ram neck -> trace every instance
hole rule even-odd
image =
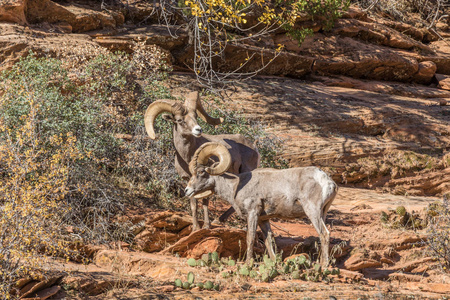
[[[224,174],[219,176],[214,176],[215,182],[215,187],[214,191],[216,195],[233,205],[234,202],[235,192],[239,182],[239,180],[237,176],[227,173]]]
[[[192,135],[183,135],[174,128],[173,131],[173,136],[174,146],[181,159],[185,161],[187,163],[189,163],[197,147],[198,139]]]

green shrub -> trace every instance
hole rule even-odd
[[[450,202],[445,195],[443,203],[431,203],[428,209],[428,214],[429,220],[427,230],[427,239],[426,243],[431,254],[435,258],[436,258],[441,268],[445,272],[450,273]]]
[[[50,142],[50,136],[72,134],[76,140],[76,146],[84,158],[73,160],[68,178],[68,187],[83,186],[83,191],[71,188],[65,199],[72,208],[66,220],[83,238],[109,240],[114,237],[125,238],[127,234],[111,219],[119,212],[123,211],[125,194],[135,196],[154,197],[152,203],[160,207],[172,207],[174,197],[179,196],[184,184],[174,170],[174,149],[172,143],[172,128],[159,117],[156,126],[160,127],[158,139],[154,141],[148,139],[143,124],[143,114],[147,106],[156,99],[171,98],[170,91],[161,83],[167,78],[166,67],[162,64],[163,54],[152,48],[145,50],[146,45],[138,44],[133,55],[121,53],[109,53],[102,50],[90,54],[78,53],[58,59],[39,58],[32,54],[22,60],[11,69],[1,74],[1,105],[0,120],[12,134],[24,126],[34,104],[38,107],[35,115],[41,147],[51,151],[53,146]],[[262,156],[262,166],[285,167],[286,163],[278,158],[280,143],[273,137],[266,134],[260,124],[251,123],[236,112],[227,112],[226,120],[218,129],[202,123],[208,133],[241,133],[255,141]],[[210,113],[223,116],[223,106]]]

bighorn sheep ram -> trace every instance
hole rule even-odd
[[[326,173],[316,167],[293,168],[280,170],[263,168],[235,175],[225,172],[229,169],[232,159],[232,155],[223,145],[216,143],[206,143],[197,149],[190,164],[192,176],[185,190],[186,196],[194,196],[209,191],[228,201],[232,205],[239,216],[247,218],[247,260],[252,258],[257,225],[259,225],[264,235],[267,249],[271,258],[275,260],[275,254],[273,246],[273,239],[268,219],[273,218],[282,218],[286,219],[308,217],[319,234],[321,245],[321,263],[327,266],[329,251],[329,232],[325,224],[325,218],[328,210],[337,192],[337,185]],[[219,158],[219,162],[210,167],[206,166],[211,155]]]
[[[144,119],[146,131],[151,139],[155,139],[154,122],[157,116],[163,113],[169,113],[163,115],[164,119],[173,123],[173,142],[176,150],[175,159],[175,167],[178,173],[183,179],[188,180],[191,176],[189,168],[189,163],[196,150],[205,143],[210,142],[217,142],[225,146],[233,156],[229,172],[236,174],[253,170],[259,165],[260,156],[258,151],[254,144],[241,135],[237,134],[212,135],[202,134],[202,129],[197,122],[197,114],[208,123],[212,125],[219,125],[223,120],[209,116],[204,109],[199,98],[198,92],[193,92],[187,95],[184,105],[182,103],[172,100],[158,100],[154,102],[147,108]],[[210,221],[208,211],[208,201],[205,197],[212,193],[207,192],[196,197],[190,197],[190,202],[193,219],[193,231],[198,230],[200,228],[197,218],[197,199],[202,198],[204,214],[204,228],[210,228]],[[235,211],[232,207],[220,217],[221,221],[225,219]]]

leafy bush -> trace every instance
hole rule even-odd
[[[430,205],[428,210],[429,222],[427,230],[427,244],[432,256],[436,258],[442,270],[450,274],[450,202],[445,196],[442,203],[433,203]]]
[[[18,277],[30,273],[42,260],[42,253],[69,257],[71,253],[70,247],[67,241],[60,238],[64,229],[61,225],[63,216],[69,212],[70,208],[61,202],[71,189],[81,191],[81,186],[68,186],[68,180],[71,168],[76,160],[82,160],[84,155],[76,148],[77,139],[70,134],[49,134],[46,139],[41,139],[41,123],[38,117],[39,110],[44,109],[40,104],[30,100],[29,113],[26,118],[20,118],[21,126],[12,129],[5,126],[5,120],[0,118],[0,293],[4,299],[8,299],[10,291]],[[31,96],[24,90],[22,94],[25,97]]]
[[[71,256],[70,242],[76,240],[87,242],[108,242],[112,240],[131,240],[132,236],[128,224],[120,223],[118,216],[124,212],[125,204],[135,201],[129,199],[145,199],[146,204],[173,208],[175,197],[180,195],[183,183],[175,171],[171,127],[158,117],[156,126],[161,127],[158,140],[153,141],[148,138],[143,125],[143,114],[147,106],[156,99],[172,97],[162,82],[167,79],[164,54],[155,47],[138,43],[133,54],[109,53],[101,49],[90,51],[78,50],[57,58],[39,58],[31,53],[10,69],[0,74],[0,238],[0,262],[3,270],[0,277],[2,291],[8,291],[15,278],[27,271],[21,267],[32,257],[39,257],[38,253]],[[277,142],[266,135],[260,126],[254,126],[236,113],[230,112],[230,122],[226,122],[220,129],[210,129],[212,133],[226,132],[231,133],[239,132],[257,139],[266,165],[277,165]]]
[[[151,81],[159,80],[160,68],[146,68],[142,52],[136,51],[134,56],[130,57],[124,54],[97,53],[96,58],[69,57],[65,61],[48,58],[38,58],[32,53],[10,69],[0,74],[0,264],[2,268],[0,274],[0,289],[6,298],[14,281],[40,262],[40,253],[71,256],[69,241],[76,239],[99,242],[127,238],[126,229],[113,221],[117,214],[123,212],[124,207],[121,189],[117,187],[114,175],[132,151],[142,151],[126,144],[115,135],[141,129],[142,119],[122,113],[116,99],[134,100],[129,91],[135,92],[138,86],[134,83],[137,75]],[[148,58],[155,60],[156,55],[162,56],[160,52],[149,49]]]

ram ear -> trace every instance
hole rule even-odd
[[[171,114],[163,114],[162,117],[164,120],[172,122],[175,122],[174,116]]]

